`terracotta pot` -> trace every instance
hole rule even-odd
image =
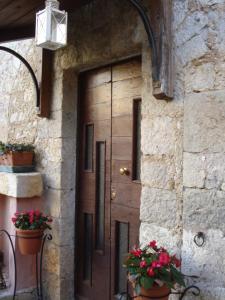
[[[32,166],[33,164],[34,152],[10,152],[6,154],[0,156],[0,165],[15,166]]]
[[[157,300],[155,299],[163,300],[167,300],[169,299],[170,289],[165,285],[161,286],[161,287],[157,285],[154,285],[152,288],[148,289],[141,288],[141,295],[139,296],[138,297],[134,292],[134,296],[137,296],[137,297],[133,298],[136,300],[147,300],[152,299]]]
[[[41,247],[43,234],[43,230],[23,230],[17,229],[16,232],[17,239],[20,252],[24,255],[32,255],[36,254],[40,251]]]

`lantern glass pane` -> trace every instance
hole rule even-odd
[[[43,11],[38,14],[37,13],[36,28],[36,41],[37,45],[39,45],[45,42],[47,38],[47,30],[46,32],[47,24],[47,15],[46,11]]]
[[[67,13],[51,7],[46,7],[46,9],[37,13],[36,22],[36,45],[46,49],[55,50],[62,47],[66,46],[67,42]]]
[[[61,45],[65,45],[67,41],[67,21],[66,14],[58,11],[53,10],[52,13],[51,26],[52,38],[52,42],[54,42]]]

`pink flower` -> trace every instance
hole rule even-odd
[[[150,242],[149,245],[150,247],[154,249],[155,247],[156,249],[156,244],[158,243],[154,240]]]
[[[147,273],[150,277],[154,277],[155,274],[153,268],[148,268]]]
[[[145,268],[147,265],[146,261],[144,260],[140,262],[140,268]]]
[[[162,266],[162,264],[161,263],[157,261],[153,261],[152,264],[152,268],[161,268]]]
[[[130,253],[136,257],[140,257],[142,253],[142,250],[140,249],[134,249],[136,250],[131,250]]]
[[[41,214],[39,210],[36,210],[35,213],[35,214],[38,218]]]
[[[13,219],[11,219],[14,224],[17,220],[17,218],[13,217],[11,218]]]
[[[30,216],[33,216],[35,213],[34,209],[33,211],[32,209],[29,213]]]
[[[160,252],[159,259],[159,263],[162,265],[168,265],[170,263],[171,259],[168,253],[164,252],[162,252],[161,254]]]

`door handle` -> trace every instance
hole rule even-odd
[[[116,192],[117,191],[113,190],[111,192],[111,200],[114,200],[116,197]]]
[[[120,168],[120,174],[123,175],[129,175],[129,171],[128,168],[124,167],[125,168]]]

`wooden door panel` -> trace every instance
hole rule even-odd
[[[76,296],[80,300],[113,300],[117,294],[126,288],[126,275],[121,267],[123,256],[131,245],[138,243],[139,228],[140,195],[141,185],[133,181],[134,131],[134,116],[133,112],[134,100],[141,97],[141,67],[139,58],[134,60],[110,67],[103,68],[83,74],[81,79],[80,116],[81,122],[80,126],[82,134],[79,150],[79,185],[78,217],[78,237],[77,241],[78,269]],[[129,169],[129,174],[120,175],[120,167]]]
[[[79,229],[78,236],[78,243],[80,243],[78,253],[79,257],[78,268],[79,275],[78,280],[77,296],[90,300],[109,298],[109,283],[110,277],[105,275],[105,268],[109,268],[110,262],[110,243],[109,239],[110,233],[110,196],[111,177],[110,173],[111,165],[111,82],[111,67],[89,72],[82,76],[80,85],[82,89],[80,102],[81,108],[80,118],[81,122],[80,128],[84,128],[82,142],[80,146],[79,190],[78,219],[78,225]],[[86,149],[90,143],[85,134],[85,129],[88,123],[93,125],[92,149],[92,153]],[[84,169],[85,155],[91,155],[92,163],[92,167],[89,171]],[[98,251],[99,242],[101,238],[102,252]],[[90,246],[89,253],[85,245]],[[104,272],[99,272],[100,268]],[[88,262],[86,256],[89,257]]]
[[[110,102],[111,100],[111,83],[104,83],[103,85],[97,86],[93,88],[87,89],[85,92],[86,104],[84,104],[88,106],[91,105],[95,105]]]
[[[138,244],[139,230],[139,221],[140,201],[141,185],[133,181],[133,164],[135,136],[134,107],[134,99],[141,97],[141,74],[140,61],[134,60],[131,62],[121,64],[112,68],[112,158],[112,183],[111,188],[113,196],[111,202],[111,260],[112,264],[111,273],[111,299],[115,298],[120,299],[119,294],[127,291],[126,272],[121,266],[123,262],[124,255],[133,244]],[[127,168],[128,172],[122,175],[119,170],[122,168]]]
[[[129,97],[121,99],[114,99],[113,103],[112,104],[112,117],[125,116],[130,116],[130,111],[132,110],[133,104],[133,99]]]
[[[126,183],[116,182],[114,181],[112,185],[112,190],[117,192],[115,192],[115,196],[112,201],[113,201],[114,204],[119,205],[124,205],[124,199],[126,199],[126,206],[139,209],[140,207],[140,188],[135,186],[135,184],[128,182],[130,183]]]
[[[113,117],[112,120],[112,135],[114,138],[117,137],[132,137],[132,134],[133,120],[131,115],[127,115],[129,116],[123,116]]]
[[[85,89],[87,89],[99,86],[111,82],[111,67],[106,67],[104,68],[99,69],[91,71],[90,71],[84,74],[85,85]]]
[[[87,108],[87,114],[85,120],[87,122],[91,122],[97,120],[110,120],[111,118],[111,104],[109,103],[104,102],[99,104],[91,105],[88,107]]]
[[[132,169],[132,162],[129,160],[112,160],[112,183],[116,183],[116,182],[120,183],[125,184],[131,183],[132,175],[131,171]],[[124,168],[125,166],[130,172],[130,174],[125,176],[121,176],[120,172],[120,168]]]
[[[122,81],[114,82],[113,83],[113,88],[112,95],[113,99],[119,100],[120,98],[123,102],[123,99],[133,99],[141,96],[140,89],[142,83],[142,79],[138,77],[139,78],[130,79]]]
[[[124,63],[113,66],[112,75],[112,81],[123,81],[123,80],[132,78],[141,77],[142,76],[141,71],[141,60],[139,59],[135,59]],[[139,88],[140,90],[140,85]]]
[[[131,160],[132,158],[132,137],[112,137],[112,159],[115,160]]]

